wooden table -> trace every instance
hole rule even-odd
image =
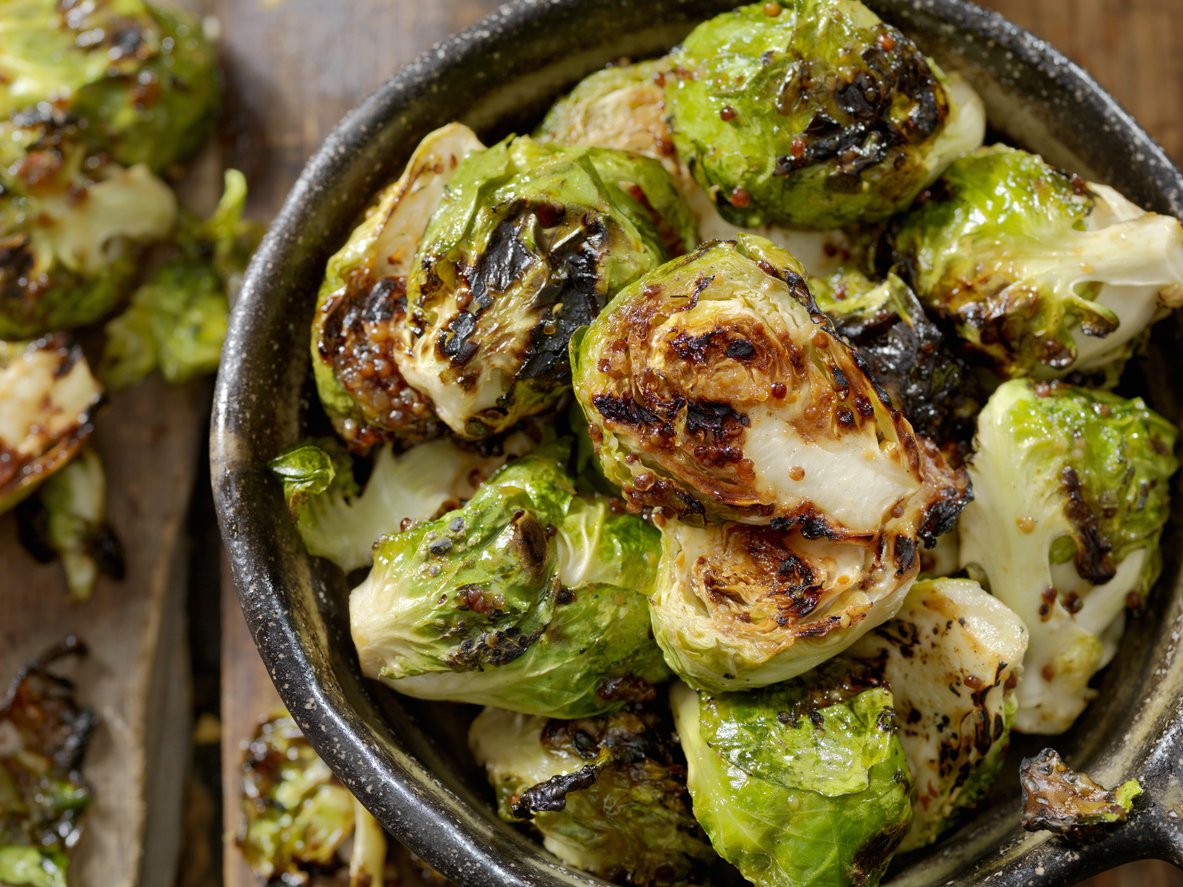
[[[303,164],[341,115],[404,63],[441,38],[476,21],[499,5],[493,0],[205,0],[222,22],[224,56],[228,67],[234,135],[229,160],[247,172],[252,184],[252,209],[262,217],[276,210]],[[1159,139],[1177,162],[1183,162],[1183,54],[1176,49],[1183,41],[1182,0],[983,0],[985,4],[1035,31],[1085,66]],[[242,743],[260,717],[277,703],[242,620],[228,584],[223,596],[223,749],[226,829],[229,836],[239,825],[237,763]],[[1183,884],[1183,875],[1164,863],[1140,863],[1090,881],[1091,887],[1108,887],[1135,882],[1144,887]],[[236,851],[229,845],[224,857],[227,887],[253,884]]]

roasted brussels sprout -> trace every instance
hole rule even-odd
[[[164,240],[172,232],[177,214],[176,198],[170,188],[143,165],[125,167],[100,157],[89,157],[60,126],[72,131],[78,127],[59,123],[51,116],[22,118],[16,124],[0,122],[0,339],[33,338],[54,330],[88,324],[110,312],[127,294],[145,246]],[[14,161],[5,154],[15,144],[21,145]]]
[[[804,885],[876,885],[908,828],[912,813],[908,795],[910,783],[905,756],[896,732],[891,692],[857,666],[836,661],[799,680],[755,691],[710,696],[676,684],[671,693],[677,730],[687,759],[688,784],[696,817],[718,853],[758,887],[800,887]]]
[[[331,560],[346,572],[371,565],[373,547],[380,537],[400,531],[404,521],[423,521],[459,507],[473,495],[478,486],[509,458],[530,452],[537,442],[532,434],[512,434],[493,452],[468,451],[447,440],[426,442],[397,455],[390,445],[378,450],[364,491],[355,480],[352,460],[335,439],[301,440],[268,463],[271,470],[284,486],[285,498],[308,552]]]
[[[700,528],[674,520],[663,526],[660,570],[650,606],[654,634],[672,670],[693,687],[715,693],[767,686],[802,674],[850,646],[868,630],[892,616],[900,606],[919,569],[912,539],[887,533],[867,539],[831,540],[799,528],[783,529],[728,523]]]
[[[348,871],[350,887],[382,887],[387,864],[387,844],[382,828],[338,780],[310,746],[290,716],[284,714],[261,723],[249,745],[242,765],[244,825],[236,840],[249,866],[268,886],[291,887],[321,883],[313,877],[340,875]]]
[[[356,451],[363,452],[383,440],[419,441],[439,435],[442,430],[429,400],[405,382],[396,364],[396,352],[404,345],[407,286],[419,243],[453,173],[464,158],[484,147],[468,127],[452,123],[426,136],[416,149],[401,177],[383,190],[345,246],[329,262],[318,298],[312,333],[312,363],[319,396],[339,435]]]
[[[137,0],[101,0],[63,3],[58,0],[8,0],[0,11],[0,84],[0,118],[51,107],[78,122],[78,132],[89,153],[106,154],[125,167],[143,164],[158,173],[193,155],[209,134],[220,97],[215,52],[198,21],[183,13]]]
[[[91,791],[81,771],[83,759],[96,723],[96,715],[76,702],[72,682],[50,670],[52,665],[66,656],[85,655],[85,645],[72,636],[24,667],[0,703],[0,881],[6,887],[66,887],[69,858],[82,833],[81,818],[91,800]]]
[[[788,0],[777,4],[755,3],[720,15],[698,26],[672,54],[673,73],[664,80],[676,151],[727,218],[746,227],[772,223],[819,229],[880,221],[905,208],[957,156],[981,145],[986,120],[980,100],[967,84],[947,78],[903,33],[881,21],[858,0]]]
[[[60,471],[50,477],[33,498],[25,501],[17,509],[21,540],[34,557],[43,562],[61,560],[70,597],[77,601],[90,600],[99,574],[118,580],[124,578],[125,560],[121,543],[106,519],[106,481],[101,459],[91,450],[85,450]]]
[[[463,438],[481,438],[504,430],[521,419],[552,407],[569,385],[568,340],[575,329],[589,323],[620,288],[692,246],[696,239],[692,218],[669,175],[655,160],[610,149],[565,147],[518,136],[470,156],[458,167],[421,241],[407,289],[407,348],[394,354],[405,381],[429,398],[442,422]]]
[[[95,413],[103,398],[102,389],[92,375],[81,349],[65,334],[56,334],[31,342],[0,342],[0,514],[20,502],[42,482],[65,465],[91,435]]]
[[[948,526],[965,500],[964,484],[915,434],[866,373],[866,363],[836,336],[827,318],[817,311],[795,258],[761,238],[743,234],[734,242],[706,243],[693,254],[671,262],[621,291],[587,331],[572,340],[575,394],[591,427],[592,438],[607,478],[620,486],[631,509],[654,505],[700,523],[704,516],[801,529],[807,537],[872,538],[884,530],[929,541]]]
[[[113,391],[130,386],[158,367],[166,381],[176,384],[216,371],[228,325],[229,295],[237,285],[262,233],[259,225],[241,219],[247,195],[245,176],[234,169],[225,173],[225,190],[218,207],[208,220],[182,219],[173,258],[153,271],[146,282],[134,292],[128,309],[107,323],[100,377]]]
[[[926,315],[914,292],[894,273],[878,284],[856,270],[845,268],[825,278],[809,278],[808,285],[820,309],[832,318],[837,332],[857,349],[866,362],[870,377],[890,394],[892,403],[901,410],[914,430],[955,453],[972,438],[974,419],[981,406],[976,393],[977,385],[967,366],[947,347],[941,331]]]
[[[1029,831],[1048,831],[1071,840],[1100,838],[1106,827],[1126,820],[1136,798],[1144,792],[1136,779],[1127,780],[1115,789],[1106,790],[1085,773],[1074,771],[1065,765],[1057,752],[1052,749],[1045,749],[1037,755],[1023,760],[1019,771],[1023,795],[1022,826]]]
[[[1067,729],[1095,695],[1088,682],[1113,656],[1124,625],[1124,609],[1141,605],[1160,571],[1159,536],[1169,513],[1169,479],[1178,466],[1173,451],[1177,430],[1142,401],[1056,383],[1010,380],[995,391],[979,417],[976,444],[969,469],[976,497],[960,519],[961,562],[1026,623],[1031,638],[1018,688],[1017,730],[1029,733],[1058,733]]]
[[[996,144],[955,161],[916,207],[891,226],[880,261],[895,264],[912,282],[925,307],[957,328],[959,335],[1001,375],[1052,377],[1071,371],[1091,371],[1126,356],[1132,341],[1167,307],[1183,305],[1183,226],[1173,218],[1143,212],[1109,187],[1089,183],[1054,168],[1035,155]]]
[[[951,823],[959,810],[972,806],[985,794],[1002,764],[1016,707],[1013,688],[1027,645],[1027,630],[1017,615],[970,580],[944,579],[915,583],[896,617],[873,630],[851,648],[850,654],[881,673],[891,689],[900,738],[912,778],[912,824],[900,848],[903,852],[932,842]]]
[[[350,596],[351,628],[363,673],[414,697],[486,704],[539,716],[588,717],[619,709],[628,702],[653,698],[653,685],[669,677],[660,652],[652,642],[645,596],[653,586],[658,554],[657,532],[648,523],[578,495],[566,471],[566,446],[552,445],[501,468],[462,508],[383,539],[375,546],[373,570]]]
[[[596,719],[551,720],[487,708],[473,721],[468,740],[478,763],[484,765],[496,793],[500,817],[512,822],[528,821],[542,834],[545,847],[569,865],[629,885],[665,885],[695,883],[715,855],[692,815],[685,779],[685,768],[670,729],[652,710],[627,710]]]

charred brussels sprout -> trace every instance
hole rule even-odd
[[[32,342],[0,342],[0,513],[22,500],[47,478],[67,464],[92,433],[94,415],[103,398],[102,389],[92,375],[81,349],[64,334],[57,334]]]
[[[1017,615],[970,580],[945,579],[919,582],[911,589],[900,612],[890,621],[876,628],[851,649],[850,653],[881,673],[891,689],[899,734],[912,778],[913,823],[900,848],[903,852],[930,843],[955,820],[956,811],[972,806],[985,794],[1003,762],[1016,707],[1014,685],[1027,645],[1027,631]]]
[[[522,418],[550,409],[571,383],[567,343],[574,330],[591,322],[617,290],[694,244],[694,225],[684,202],[666,171],[654,160],[614,150],[564,147],[519,137],[472,155],[459,166],[421,241],[407,291],[408,348],[396,354],[404,379],[432,401],[441,420],[461,437],[480,438],[506,429]]]
[[[566,470],[567,453],[562,445],[552,445],[506,466],[478,489],[466,506],[377,542],[370,576],[351,593],[351,628],[363,673],[415,697],[487,704],[541,716],[586,717],[618,709],[628,702],[652,698],[654,685],[669,676],[658,649],[653,645],[645,596],[652,587],[658,554],[657,532],[641,519],[600,507],[597,500],[578,496]]]
[[[63,3],[58,0],[9,0],[0,11],[0,84],[0,118],[51,106],[77,121],[80,138],[90,152],[106,154],[125,166],[144,164],[158,173],[194,154],[209,133],[220,98],[215,51],[197,21],[187,15],[138,0],[103,0]]]
[[[1107,186],[1091,184],[1052,167],[1035,155],[1003,146],[992,146],[955,161],[916,207],[891,226],[885,255],[909,276],[926,308],[956,327],[959,335],[1003,376],[1057,376],[1071,370],[1094,370],[1127,355],[1131,342],[1166,308],[1183,304],[1183,226],[1175,219],[1144,212]]]
[[[1136,779],[1128,780],[1110,791],[1098,784],[1086,773],[1074,771],[1065,764],[1054,749],[1044,749],[1038,755],[1022,760],[1020,779],[1023,795],[1022,826],[1029,831],[1048,831],[1071,840],[1095,840],[1100,838],[1106,828],[1126,820],[1136,798],[1144,792]]]
[[[876,885],[908,828],[911,816],[907,762],[896,731],[890,690],[870,684],[868,674],[845,663],[834,663],[792,682],[756,691],[710,696],[677,684],[672,691],[675,722],[687,758],[688,784],[696,817],[718,853],[758,887],[800,887],[804,885]]]
[[[285,498],[308,552],[329,559],[346,572],[371,565],[373,546],[380,537],[399,531],[403,521],[424,521],[456,508],[472,497],[478,486],[511,457],[523,455],[535,447],[533,436],[523,433],[510,436],[495,452],[474,452],[445,440],[423,443],[397,455],[390,446],[378,450],[364,490],[355,482],[353,460],[335,439],[302,440],[269,462],[269,468],[283,485]]]
[[[53,330],[89,324],[110,312],[126,295],[145,247],[171,235],[177,215],[176,198],[167,185],[141,164],[128,168],[100,157],[88,158],[69,133],[77,127],[56,122],[51,118],[30,117],[15,125],[0,122],[0,339],[31,338]],[[4,153],[16,143],[21,146],[15,160]]]
[[[250,742],[242,765],[244,826],[236,839],[250,868],[268,885],[283,887],[321,883],[316,876],[341,877],[348,871],[350,887],[383,887],[388,851],[384,831],[319,758],[290,717],[285,714],[263,722]]]
[[[1169,514],[1169,479],[1178,466],[1173,453],[1177,430],[1140,401],[1064,385],[1011,380],[995,391],[979,418],[975,449],[969,469],[976,497],[960,520],[961,562],[982,579],[993,595],[1017,613],[1028,627],[1030,642],[1019,683],[1016,728],[1027,733],[1059,733],[1068,728],[1096,693],[1087,686],[1095,673],[1112,659],[1124,625],[1125,607],[1141,605],[1160,570],[1159,537]]]
[[[890,273],[885,281],[877,284],[855,270],[843,269],[826,278],[810,278],[809,287],[822,311],[831,317],[838,333],[857,349],[866,361],[870,376],[890,394],[892,403],[902,411],[915,431],[942,445],[957,448],[972,437],[973,420],[980,407],[974,379],[965,365],[947,346],[940,330],[926,315],[914,292],[898,277]]]
[[[694,819],[685,782],[685,770],[669,728],[651,710],[628,710],[597,719],[549,720],[486,707],[470,727],[469,741],[478,763],[484,765],[496,793],[499,815],[510,822],[528,821],[542,834],[545,847],[569,865],[630,885],[665,885],[699,883],[695,878],[716,856]]]
[[[857,0],[788,0],[773,7],[762,3],[742,7],[700,24],[672,54],[673,74],[666,78],[666,94],[677,151],[727,219],[748,226],[777,223],[809,228],[832,228],[883,220],[904,208],[955,157],[981,145],[985,120],[980,100],[964,82],[952,83],[902,32],[884,23]]]
[[[65,656],[86,654],[86,647],[72,635],[22,670],[0,703],[0,831],[0,883],[9,887],[66,887],[69,857],[82,834],[81,818],[93,797],[80,768],[96,722],[96,714],[76,703],[73,683],[49,668]]]
[[[866,539],[835,540],[814,536],[799,528],[779,529],[730,523],[700,528],[669,520],[662,530],[662,555],[656,588],[650,600],[654,635],[673,671],[693,687],[716,692],[767,686],[802,674],[854,643],[864,632],[894,615],[915,578],[919,565],[911,539],[887,534]]]
[[[659,506],[698,523],[705,516],[800,529],[815,538],[873,537],[888,525],[893,532],[930,538],[944,529],[962,505],[965,484],[951,474],[939,455],[928,451],[866,373],[866,363],[836,336],[828,319],[817,311],[795,258],[761,238],[742,234],[735,242],[706,243],[693,254],[671,262],[624,289],[572,345],[575,390],[606,476],[621,487],[629,507]]]
[[[473,132],[460,124],[451,124],[426,136],[413,154],[402,176],[381,193],[345,246],[330,261],[319,293],[312,331],[312,364],[319,396],[337,431],[353,450],[363,452],[383,440],[421,441],[443,432],[429,399],[406,383],[396,363],[396,353],[403,345],[406,328],[406,294],[418,245],[453,173],[465,156],[484,148]]]

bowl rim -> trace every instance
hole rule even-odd
[[[261,421],[252,409],[266,389],[252,383],[251,370],[259,361],[260,338],[271,289],[290,250],[310,237],[337,243],[332,232],[308,226],[309,215],[350,201],[348,197],[326,196],[325,184],[344,181],[364,156],[364,146],[382,124],[444,77],[464,76],[471,61],[496,50],[505,38],[557,15],[576,12],[589,0],[518,0],[430,48],[387,80],[342,119],[305,167],[251,263],[233,311],[215,392],[210,441],[211,476],[218,519],[246,623],[280,696],[320,755],[386,828],[459,884],[603,885],[607,882],[555,865],[538,846],[503,835],[474,836],[456,801],[422,763],[410,753],[396,759],[361,736],[357,714],[334,704],[317,680],[317,668],[303,647],[292,610],[281,603],[284,555],[271,529],[252,520],[266,459],[259,456],[251,423]],[[902,7],[933,17],[969,40],[993,41],[1013,53],[1018,63],[1040,70],[1055,87],[1120,128],[1162,190],[1162,206],[1176,215],[1183,215],[1183,178],[1162,149],[1090,75],[1047,43],[999,15],[965,0],[869,0],[872,8]],[[1155,808],[1079,852],[1067,853],[1052,841],[1034,839],[998,849],[1009,857],[998,871],[1002,883],[1067,882],[1134,858],[1163,856],[1183,865],[1183,837],[1165,814]],[[1177,766],[1166,760],[1183,756],[1183,702],[1159,727],[1159,738],[1149,750],[1143,781],[1177,779]],[[368,174],[367,201],[379,177],[376,165]],[[525,858],[514,858],[525,846],[537,848]],[[278,383],[300,384],[294,377]]]

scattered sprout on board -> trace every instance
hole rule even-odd
[[[477,762],[485,767],[497,798],[499,815],[509,822],[528,822],[541,834],[546,848],[568,864],[618,882],[642,887],[698,883],[716,857],[692,814],[685,779],[685,768],[666,716],[651,707],[626,710],[595,719],[555,720],[487,708],[470,725],[469,742]]]
[[[969,468],[975,497],[960,519],[961,562],[1003,603],[1016,612],[1027,625],[1030,641],[1018,689],[1017,730],[1051,735],[1068,729],[1097,692],[1088,683],[1114,656],[1123,629],[1127,607],[1140,608],[1162,568],[1158,541],[1169,514],[1169,479],[1178,466],[1173,453],[1177,432],[1173,425],[1149,409],[1143,401],[1057,383],[1011,380],[996,390],[979,416],[976,442]]]

